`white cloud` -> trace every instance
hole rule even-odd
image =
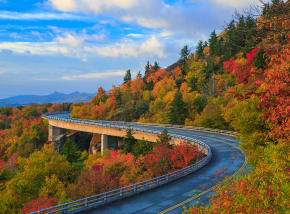
[[[61,11],[68,12],[86,12],[93,13],[96,15],[100,13],[105,10],[112,8],[117,9],[126,9],[131,8],[135,5],[138,4],[138,0],[105,0],[107,1],[101,0],[61,0],[63,1],[55,0],[49,0],[46,2],[54,8]]]
[[[58,33],[60,33],[65,32],[56,26],[49,26],[47,27],[53,30],[53,32]]]
[[[170,22],[162,17],[138,17],[138,16],[134,18],[135,19],[136,19],[138,24],[144,27],[156,29],[157,28],[169,28],[170,26]],[[132,16],[132,21],[133,19],[133,17]]]
[[[85,74],[74,76],[65,76],[61,78],[64,80],[72,80],[89,79],[94,79],[105,78],[119,76],[124,76],[126,72],[124,71],[117,71],[115,72],[111,72],[99,73],[95,73]]]
[[[83,60],[82,58],[82,62],[87,62],[87,59],[85,57]]]
[[[62,34],[62,36],[57,36],[55,40],[59,46],[58,49],[59,53],[68,56],[81,56],[86,54],[99,55],[105,57],[137,57],[152,56],[156,55],[161,58],[166,58],[168,54],[165,54],[165,45],[158,37],[154,35],[148,36],[142,41],[135,41],[131,39],[125,38],[114,44],[109,44],[105,45],[94,43],[88,43],[85,41],[102,41],[104,37],[104,34],[98,35],[94,35],[80,34],[67,32]],[[135,34],[131,34],[131,36],[141,38],[141,34],[139,35]]]
[[[0,11],[0,19],[11,20],[85,20],[88,18],[81,16],[72,14],[62,13],[50,13],[46,12],[34,13],[23,13],[8,11]]]
[[[63,34],[63,36],[57,36],[56,40],[58,44],[63,45],[67,45],[71,47],[82,47],[84,44],[85,40],[90,41],[103,41],[105,37],[105,35],[104,34],[96,35],[79,34],[66,32],[66,33]]]
[[[174,33],[170,31],[165,30],[163,31],[158,35],[161,37],[165,37],[166,38],[170,37],[174,35]]]
[[[201,23],[200,11],[195,11],[185,5],[170,6],[164,3],[163,0],[87,0],[68,0],[63,2],[58,0],[47,0],[48,3],[54,8],[60,11],[67,12],[73,12],[98,15],[112,16],[127,23],[135,23],[143,27],[154,29],[166,29],[175,32],[180,32],[190,37],[195,36],[198,28],[209,28]],[[100,23],[109,23],[105,20]]]
[[[109,42],[105,44],[95,42],[104,41],[105,35],[101,34],[90,35],[83,33],[78,34],[75,32],[66,32],[56,36],[55,40],[58,45],[58,49],[59,53],[66,56],[81,57],[81,58],[87,55],[98,55],[104,57],[111,57],[140,58],[156,56],[160,58],[167,58],[167,52],[169,52],[173,49],[167,48],[164,39],[165,36],[172,35],[168,32],[164,33],[160,36],[159,34],[148,36],[144,34],[128,34],[128,37],[137,38],[143,39],[140,41],[135,41],[129,38],[124,38],[119,41],[115,43]],[[86,41],[94,41],[89,43]],[[178,40],[178,45],[180,42]]]
[[[53,5],[52,6],[55,8],[59,10],[68,12],[71,11],[75,11],[77,10],[77,6],[75,2],[73,1],[75,0],[61,0],[63,1],[55,0],[51,0],[46,3]]]
[[[79,34],[73,31],[68,31],[55,36],[54,37],[54,42],[4,42],[0,43],[0,49],[8,49],[18,54],[28,53],[28,49],[31,54],[42,55],[61,54],[65,56],[77,57],[85,63],[87,55],[95,56],[110,57],[115,58],[119,57],[130,58],[138,58],[142,59],[150,57],[167,58],[167,55],[176,51],[176,47],[178,46],[182,47],[183,44],[180,45],[180,39],[169,43],[164,40],[164,36],[170,34],[154,34],[150,35],[140,34],[128,34],[127,38],[122,39],[117,42],[100,43],[100,41],[104,41],[105,35],[101,34],[88,35],[83,32]],[[42,34],[37,31],[31,31],[32,34],[42,39]],[[49,27],[58,32],[63,32],[58,29],[59,28]],[[132,39],[128,38],[129,36],[133,38],[138,38],[137,42]],[[17,33],[10,36],[17,37]]]
[[[168,5],[164,4],[162,0],[103,0],[66,0],[62,1],[56,0],[48,0],[47,3],[57,10],[65,12],[75,12],[98,15],[102,14],[106,15],[109,14],[117,17],[126,22],[135,22],[140,25],[144,27],[153,28],[166,28],[170,26],[170,20],[168,19],[171,11],[168,11],[176,8],[168,8]],[[112,21],[104,20],[99,22],[102,24],[112,24]],[[183,14],[179,14],[180,16]],[[154,5],[154,7],[151,6]]]
[[[45,55],[58,54],[57,44],[54,42],[13,42],[15,43],[9,42],[4,42],[0,43],[0,49],[8,49],[13,51],[13,52],[22,54],[29,50],[34,54]]]
[[[78,38],[68,33],[65,33],[64,37],[58,36],[57,36],[56,40],[58,44],[63,45],[68,45],[72,47],[79,47],[83,46],[85,38],[84,40],[84,38],[79,36]]]
[[[241,9],[243,8],[245,9],[250,7],[251,4],[253,6],[260,5],[260,1],[258,0],[188,0],[187,3],[195,3],[199,2],[206,3],[213,3],[219,6],[228,7],[233,7],[237,9]]]
[[[154,36],[150,36],[152,37],[143,43],[142,44],[140,48],[140,53],[147,53],[151,55],[156,54],[154,55],[158,55],[161,58],[167,57],[167,54],[164,54],[164,47],[162,43]]]
[[[181,1],[177,1],[170,5],[164,3],[164,0],[68,0],[64,1],[54,0],[47,0],[47,3],[57,10],[65,12],[73,12],[82,14],[111,16],[123,22],[137,24],[142,27],[153,29],[161,29],[180,34],[180,33],[189,38],[197,40],[202,39],[209,36],[210,32],[221,27],[224,23],[224,21],[229,21],[232,17],[235,7],[239,10],[242,8],[247,8],[252,4],[253,6],[259,4],[259,0],[187,0],[185,4]],[[104,20],[103,23],[107,23],[109,21]],[[188,5],[193,3],[193,6]]]
[[[115,26],[116,26],[116,23],[114,21],[110,20],[102,20],[98,23],[105,25],[110,24],[108,25]]]
[[[144,34],[139,34],[131,33],[127,35],[128,37],[139,38],[143,38],[144,36]]]
[[[67,56],[71,56],[75,57],[83,54],[83,51],[81,50],[70,48],[62,47],[58,47],[58,50],[60,54]]]
[[[40,40],[44,41],[44,40],[41,35],[43,35],[37,31],[31,31],[31,34],[38,37]]]
[[[33,78],[33,80],[40,81],[54,81],[58,79],[56,79],[42,78]]]
[[[118,57],[122,56],[127,57],[137,57],[152,56],[156,55],[161,58],[165,58],[168,56],[165,53],[164,48],[165,50],[164,44],[160,41],[159,41],[157,37],[153,36],[152,36],[148,38],[148,39],[141,43],[136,42],[130,39],[126,39],[121,43],[117,43],[113,45],[109,46],[85,46],[84,49],[89,53],[94,53],[100,55],[104,57]]]
[[[18,39],[23,38],[16,33],[11,33],[10,36],[11,37],[15,39]]]

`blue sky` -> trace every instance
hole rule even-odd
[[[70,93],[76,91],[93,93],[101,86],[107,90],[113,85],[122,84],[124,74],[127,69],[131,69],[134,77],[139,70],[144,75],[144,66],[148,59],[152,65],[156,60],[162,67],[166,67],[178,60],[178,53],[184,45],[189,45],[193,51],[199,39],[207,40],[209,35],[213,30],[220,31],[225,21],[230,22],[235,8],[239,11],[250,6],[259,4],[258,0],[144,0],[0,0],[0,98],[16,95],[27,94],[43,95],[55,92]]]

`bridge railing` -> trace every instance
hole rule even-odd
[[[171,136],[178,139],[186,141],[186,140],[203,148],[203,150],[208,155],[196,163],[189,166],[161,176],[142,182],[131,185],[107,192],[74,201],[56,206],[41,210],[30,214],[56,213],[78,213],[89,209],[96,208],[115,201],[158,187],[173,181],[181,178],[203,167],[210,161],[212,157],[212,153],[210,147],[206,144],[200,141],[193,138],[180,135],[172,134],[168,134]],[[100,122],[94,122],[87,120],[56,118],[47,114],[42,117],[46,119],[58,120],[67,122],[72,123],[78,123],[101,126],[106,125],[107,128],[117,128],[126,129],[129,127],[123,126],[119,126],[123,124],[118,122],[119,125],[115,125],[116,123],[112,125],[107,122],[102,121]],[[160,135],[163,132],[147,129],[138,128],[132,127],[133,131],[137,131],[141,133],[145,133],[156,134]],[[131,125],[125,122],[124,125]],[[137,125],[141,125],[140,123]]]
[[[90,123],[94,124],[118,124],[143,126],[169,128],[180,129],[196,131],[204,132],[213,133],[231,136],[235,137],[236,136],[240,135],[240,134],[234,131],[230,131],[217,129],[208,128],[191,126],[178,125],[166,124],[151,123],[131,122],[116,121],[98,120],[89,120],[85,119],[67,118],[76,121],[82,121],[79,123],[87,122],[91,122],[89,123],[85,123],[86,124],[90,124]],[[61,114],[66,114],[71,112],[67,111],[65,112],[57,112],[44,114],[43,117],[48,119],[52,118],[52,117],[48,115]],[[62,118],[58,118],[58,120],[65,120]]]

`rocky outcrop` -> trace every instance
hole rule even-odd
[[[85,132],[76,132],[74,133],[69,135],[63,134],[57,137],[53,142],[55,149],[56,150],[60,153],[62,152],[63,146],[66,142],[68,138],[69,138],[78,145],[79,148],[83,148],[84,140],[84,138],[89,134]],[[101,134],[93,133],[93,136],[90,142],[90,146],[89,147],[88,152],[90,155],[95,154],[98,152],[101,152]],[[117,150],[123,149],[124,145],[126,145],[122,142],[122,138],[120,137],[114,137],[117,138],[118,143],[117,147],[115,146],[110,146],[110,148],[115,149],[119,149]]]
[[[60,154],[61,150],[62,152],[63,146],[66,142],[68,138],[77,144],[78,148],[82,150],[85,149],[87,150],[88,148],[89,147],[85,148],[85,146],[84,145],[86,140],[85,139],[88,135],[88,133],[84,132],[80,132],[78,131],[74,133],[69,135],[63,134],[59,136],[53,141],[55,150],[57,150]]]
[[[181,68],[182,67],[182,63],[179,61],[176,62],[166,68],[166,71],[170,72],[176,68],[176,67],[180,67]]]
[[[118,149],[121,150],[124,148],[125,143],[122,142],[123,138],[119,137],[118,138]]]
[[[60,154],[61,150],[62,152],[63,146],[66,142],[67,138],[66,134],[61,134],[63,135],[58,136],[53,142],[55,150],[59,152]]]
[[[89,155],[94,154],[101,151],[101,134],[94,133],[93,136],[92,140],[91,141],[89,149],[89,154],[91,154]]]
[[[69,139],[72,140],[74,142],[78,145],[78,148],[82,148],[82,141],[81,143],[82,132],[75,132],[75,133],[68,135],[67,134],[67,138],[71,138]]]

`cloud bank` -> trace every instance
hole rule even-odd
[[[189,7],[185,4],[177,4],[173,6],[166,4],[161,0],[83,0],[66,0],[62,1],[56,0],[47,0],[46,3],[56,10],[64,12],[71,12],[83,14],[99,16],[99,15],[112,16],[123,22],[136,24],[142,27],[153,29],[166,29],[178,33],[182,33],[188,37],[202,37],[205,35],[201,35],[203,30],[208,28],[212,29],[212,25],[216,24],[218,20],[215,18],[211,20],[212,24],[209,26],[205,23],[199,20],[203,18],[208,18],[208,14],[221,14],[222,11],[216,11],[217,8],[209,8],[203,5],[196,9],[192,7]]]
[[[87,20],[88,18],[86,17],[72,14],[64,13],[43,12],[37,13],[25,13],[9,11],[2,10],[1,12],[0,10],[0,19],[7,20]]]
[[[104,57],[141,57],[151,56],[155,55],[161,58],[166,58],[167,56],[165,48],[166,44],[160,40],[157,36],[153,35],[149,36],[142,41],[135,41],[128,38],[124,38],[119,41],[120,42],[105,44],[89,43],[85,41],[102,41],[103,37],[102,35],[92,35],[80,34],[82,35],[75,34],[71,34],[67,32],[61,36],[57,36],[56,41],[59,46],[58,51],[62,54],[68,56],[81,56],[86,54],[97,55]]]
[[[250,7],[250,5],[253,6],[260,5],[260,1],[258,0],[187,0],[187,3],[193,3],[191,4],[197,3],[201,3],[199,2],[205,3],[216,4],[214,5],[230,8],[235,8],[238,10],[242,9],[243,8],[245,9]]]
[[[1,43],[0,44],[0,49],[2,49],[2,53],[4,53],[3,50],[10,50],[13,52],[20,54],[27,53],[27,51],[28,49],[30,53],[41,55],[47,55],[58,54],[57,45],[55,42],[3,42]]]
[[[113,72],[97,73],[92,73],[80,75],[74,76],[65,76],[61,78],[64,80],[72,80],[89,79],[96,79],[112,77],[120,76],[124,76],[126,72],[124,71],[115,71],[117,72]]]
[[[5,54],[12,54],[14,52],[12,50],[8,49],[2,49],[2,53]]]

